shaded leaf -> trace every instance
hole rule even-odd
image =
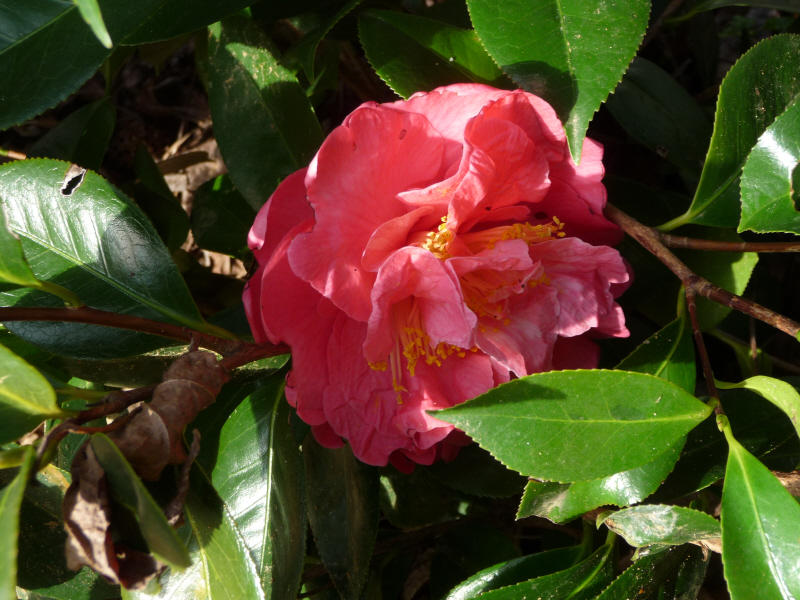
[[[434,413],[436,417],[454,424],[463,430],[507,466],[525,475],[555,481],[577,481],[599,477],[627,470],[649,462],[664,452],[709,414],[709,408],[675,385],[648,375],[628,372],[595,370],[591,371],[563,371],[534,374],[500,386],[475,399],[455,407]]]
[[[334,450],[322,448],[309,435],[303,445],[303,455],[305,462],[309,521],[320,556],[336,587],[342,597],[355,599],[359,597],[367,578],[371,556],[377,532],[378,516],[378,483],[376,470],[357,461],[347,446]]]
[[[668,450],[651,462],[629,470],[601,478],[570,483],[561,483],[546,481],[528,481],[516,517],[537,516],[545,518],[557,523],[562,523],[573,519],[588,511],[603,505],[627,506],[641,501],[654,492],[669,474],[678,459],[683,443],[682,439]]]
[[[45,378],[33,367],[4,347],[0,345],[0,443],[5,443],[13,440],[33,429],[45,419],[63,417],[69,415],[58,407],[54,390]]]
[[[758,394],[779,408],[788,416],[800,437],[800,395],[795,387],[787,382],[775,378],[764,376],[754,376],[737,383],[716,382],[717,386],[722,389],[742,388],[750,390]]]
[[[163,513],[123,455],[108,437],[98,432],[91,438],[91,446],[108,478],[113,495],[118,502],[133,511],[139,523],[141,531],[151,553],[159,559],[174,567],[183,568],[188,567],[191,563],[188,552],[174,530],[168,523]]]
[[[592,598],[606,587],[613,577],[613,561],[609,560],[612,545],[604,545],[583,561],[567,569],[532,579],[522,583],[489,591],[480,596],[481,600],[517,600],[521,598],[530,597],[542,600],[562,600],[566,598],[581,600]]]
[[[381,78],[397,93],[405,98],[418,91],[428,91],[442,85],[471,81],[490,84],[501,87],[511,87],[504,80],[502,72],[481,45],[474,31],[460,28],[435,20],[394,11],[370,10],[359,15],[359,36],[369,62]]]
[[[686,213],[664,224],[663,228],[670,229],[690,222],[722,227],[731,227],[737,224],[739,217],[738,179],[748,155],[760,136],[778,115],[782,113],[800,92],[800,36],[786,34],[771,37],[755,45],[737,61],[724,78],[720,87],[713,133],[698,187],[691,205]]]
[[[467,494],[482,497],[508,497],[519,493],[525,485],[525,478],[510,470],[494,459],[491,455],[476,444],[472,444],[460,450],[458,456],[451,462],[438,461],[426,469],[440,481],[451,488]]]
[[[317,50],[320,43],[340,20],[361,3],[362,0],[347,0],[341,6],[335,5],[331,8],[332,13],[323,17],[323,21],[320,26],[306,34],[298,44],[292,49],[291,53],[298,58],[300,62],[308,80],[312,82],[316,79],[315,64]]]
[[[213,328],[203,321],[174,263],[147,219],[132,202],[99,176],[90,171],[72,176],[69,164],[55,160],[34,159],[0,166],[0,198],[12,231],[20,237],[23,249],[33,272],[41,280],[57,283],[69,289],[79,289],[82,300],[94,308],[177,322],[198,330],[211,332]],[[140,334],[78,324],[18,323],[7,325],[16,335],[58,352],[87,357],[98,357],[132,353],[164,344],[162,340]],[[35,292],[13,290],[0,293],[0,304],[5,306],[24,305],[53,305],[53,300]],[[66,175],[69,185],[63,193]]]
[[[270,40],[254,23],[243,18],[230,18],[210,28],[208,43],[208,93],[215,134],[232,180],[254,210],[264,203],[280,181],[290,173],[306,165],[313,155],[322,139],[321,129],[305,94],[293,74],[281,65],[270,51]]]
[[[722,557],[725,575],[732,600],[759,599],[780,599],[800,596],[800,570],[798,566],[798,541],[800,537],[800,505],[768,470],[733,437],[730,427],[726,425],[723,430],[730,449],[723,490],[721,515],[722,535]]]
[[[78,8],[82,18],[87,23],[98,40],[105,48],[112,48],[112,40],[106,28],[97,0],[72,0]]]
[[[598,525],[603,524],[623,537],[630,545],[639,547],[657,544],[676,545],[720,538],[720,526],[718,521],[706,513],[686,507],[667,505],[646,504],[616,511],[598,521]]]
[[[787,232],[800,234],[800,213],[798,209],[798,194],[793,177],[800,163],[800,93],[786,109],[761,135],[747,158],[741,177],[741,215],[738,231],[748,230],[758,232]]]
[[[89,169],[99,168],[108,147],[116,122],[116,109],[108,98],[103,98],[75,110],[34,143],[28,152],[28,157],[44,157],[69,161]]]
[[[489,591],[553,573],[560,570],[565,565],[574,564],[580,556],[582,550],[581,546],[571,546],[542,552],[510,560],[482,570],[453,588],[443,600],[469,600]]]
[[[704,0],[692,6],[683,14],[679,18],[680,20],[687,19],[701,12],[708,11],[731,6],[744,6],[770,8],[792,12],[796,12],[798,7],[796,0]]]
[[[191,227],[196,242],[201,248],[240,257],[247,249],[247,235],[257,213],[233,185],[229,176],[223,175],[202,185],[195,193],[191,215]]]
[[[620,80],[642,40],[648,21],[650,3],[642,0],[620,0],[616,2],[597,0],[509,0],[499,3],[492,0],[468,0],[471,19],[481,41],[500,67],[522,88],[540,96],[552,104],[565,127],[572,157],[579,159],[585,133],[592,116]]]
[[[630,136],[689,174],[695,176],[700,174],[712,127],[704,112],[692,97],[673,78],[657,65],[640,57],[634,60],[622,80],[608,99],[605,105],[615,118]]]
[[[17,575],[17,547],[20,524],[19,514],[24,492],[35,456],[33,446],[26,446],[26,455],[19,470],[13,480],[0,491],[0,572],[4,574],[0,581],[0,600],[16,600],[17,596],[15,590]]]

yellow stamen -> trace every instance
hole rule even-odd
[[[449,258],[448,246],[454,236],[453,232],[448,229],[447,224],[447,216],[441,218],[441,224],[437,227],[437,231],[428,233],[421,246],[433,253],[437,258],[444,259]]]

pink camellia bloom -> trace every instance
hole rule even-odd
[[[287,379],[286,396],[323,446],[334,447],[348,440],[356,457],[372,465],[394,464],[402,470],[450,456],[466,436],[426,412],[456,405],[514,377],[555,368],[592,368],[598,363],[593,336],[627,336],[622,310],[615,301],[629,277],[619,253],[608,245],[619,241],[619,230],[602,216],[606,195],[603,184],[602,146],[586,138],[579,166],[571,160],[563,128],[550,104],[528,92],[500,90],[477,84],[451,85],[389,104],[364,103],[327,137],[310,165],[285,179],[258,214],[248,239],[260,266],[244,291],[244,306],[256,341],[286,342],[292,349],[292,370]]]

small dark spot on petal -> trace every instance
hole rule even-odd
[[[407,133],[407,128],[406,130],[405,128],[401,130],[399,134],[398,139],[402,140],[406,135]]]
[[[484,210],[489,211],[493,208],[492,207],[488,205],[484,207]]]
[[[544,211],[539,211],[534,214],[534,218],[537,219],[547,219],[548,217],[547,213],[543,212]]]

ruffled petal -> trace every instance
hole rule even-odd
[[[314,212],[306,199],[305,178],[307,169],[303,168],[290,175],[282,182],[264,205],[258,212],[248,235],[248,245],[260,263],[266,262],[272,254],[276,247],[288,232],[298,224],[314,218]]]

